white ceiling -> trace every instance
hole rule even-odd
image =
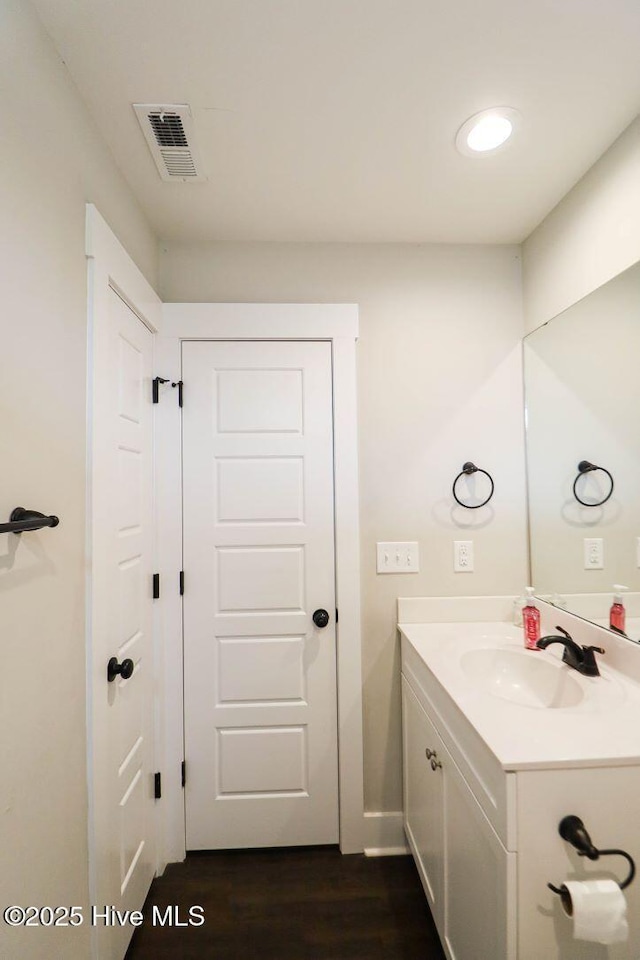
[[[221,240],[467,242],[517,242],[523,240],[640,111],[640,2],[636,0],[34,0],[35,6],[112,151],[159,236],[192,241]],[[208,177],[206,185],[161,182],[131,107],[132,102],[190,103]],[[454,134],[467,116],[494,105],[512,105],[523,115],[517,140],[495,155],[472,159],[456,153]]]

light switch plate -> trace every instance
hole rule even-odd
[[[419,573],[419,549],[418,542],[378,542],[376,546],[377,550],[377,573],[381,574],[390,573]]]

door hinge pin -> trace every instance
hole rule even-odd
[[[181,570],[179,574],[179,592],[181,596],[184,595],[184,571]]]
[[[183,760],[181,764],[181,785],[184,789],[186,782],[186,764],[184,760]]]
[[[154,799],[161,799],[162,794],[161,781],[161,772],[156,772],[154,776]]]
[[[338,608],[336,608],[335,615],[335,619],[337,625],[339,618],[338,612]]]
[[[171,383],[172,388],[178,388],[178,399],[179,407],[183,407],[183,381],[182,380]]]
[[[153,599],[158,599],[160,596],[160,574],[156,572],[153,576],[153,594],[152,592]]]

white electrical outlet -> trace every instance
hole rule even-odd
[[[458,573],[465,572],[473,572],[474,568],[474,560],[473,541],[454,541],[454,572]]]
[[[595,569],[599,570],[604,569],[604,551],[602,538],[584,538],[584,569]]]
[[[381,574],[388,573],[419,573],[419,548],[417,542],[378,542],[376,546],[377,550],[377,573]]]

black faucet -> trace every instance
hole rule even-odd
[[[572,639],[568,632],[559,626],[555,628],[563,635],[551,635],[544,637],[537,641],[537,648],[544,649],[554,643],[561,643],[564,647],[563,662],[585,676],[599,676],[600,674],[594,654],[597,652],[604,655],[605,650],[595,646],[580,646]]]

